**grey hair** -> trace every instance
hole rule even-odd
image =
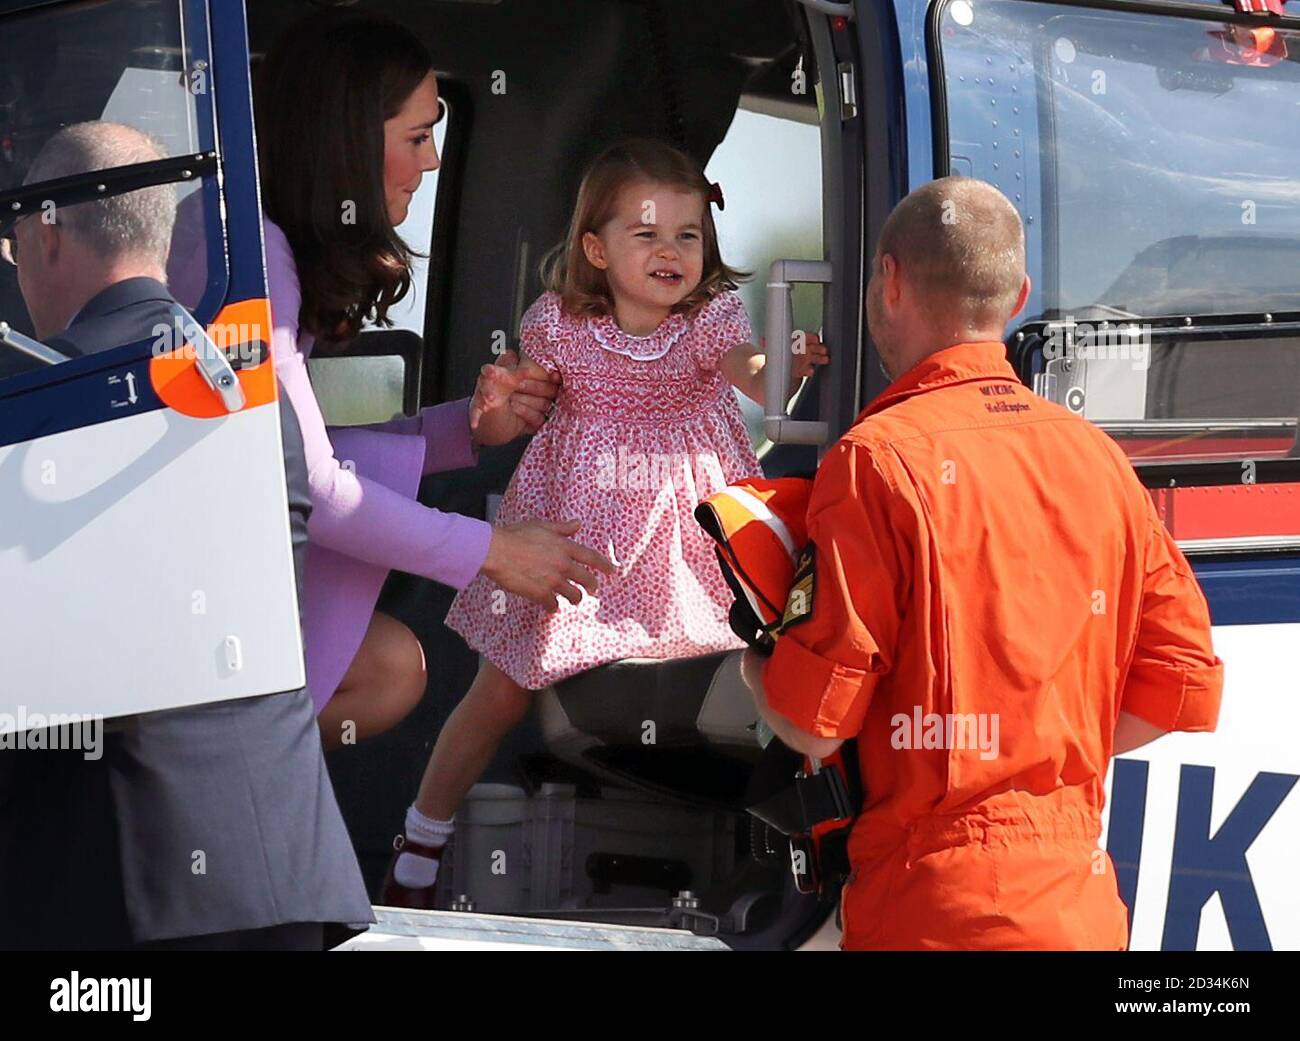
[[[176,186],[166,183],[84,203],[58,207],[54,214],[54,222],[105,261],[138,257],[165,266],[169,254],[177,204]],[[66,126],[48,139],[28,169],[23,184],[33,184],[82,173],[159,160],[167,156],[156,140],[136,128],[100,120]]]

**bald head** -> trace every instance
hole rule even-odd
[[[1028,291],[1023,226],[1014,205],[995,187],[977,179],[952,176],[931,181],[906,196],[890,214],[881,232],[868,291],[868,323],[886,372],[895,379],[927,354],[957,343],[978,340],[1000,340],[1007,323],[1023,304]]]
[[[85,245],[96,256],[108,262],[134,256],[163,267],[169,252],[177,202],[175,187],[167,183],[99,200],[59,208],[54,218],[64,231]],[[27,171],[24,184],[33,184],[82,173],[165,159],[165,153],[151,137],[135,128],[115,123],[96,121],[70,125],[55,133],[42,148]]]
[[[165,183],[87,202],[64,205],[45,204],[13,226],[19,287],[39,339],[59,334],[90,299],[109,287],[130,278],[145,277],[164,283],[177,203],[175,185]],[[26,172],[25,184],[39,184],[71,176],[164,159],[165,153],[148,135],[125,125],[96,121],[64,127],[46,142]]]
[[[878,246],[879,253],[893,255],[904,276],[920,294],[966,321],[972,327],[1000,326],[1009,321],[1025,277],[1024,233],[1020,217],[1011,202],[996,187],[977,179],[951,176],[935,180],[913,191],[899,203],[885,223]]]

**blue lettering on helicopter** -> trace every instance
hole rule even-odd
[[[1246,857],[1249,848],[1299,780],[1300,776],[1260,771],[1213,836],[1210,829],[1215,769],[1211,767],[1185,765],[1181,766],[1175,833],[1161,946],[1165,950],[1190,950],[1196,947],[1202,909],[1217,891],[1233,945],[1236,950],[1272,950],[1270,938]],[[1139,760],[1115,760],[1107,847],[1116,868],[1121,897],[1127,906],[1131,925],[1140,867],[1149,764]]]

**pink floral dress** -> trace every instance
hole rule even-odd
[[[495,523],[502,525],[530,519],[583,522],[574,538],[616,562],[616,573],[599,575],[599,590],[575,605],[563,600],[553,616],[480,575],[456,596],[446,623],[522,687],[534,690],[600,664],[633,657],[661,659],[692,656],[743,646],[727,625],[730,597],[708,538],[692,517],[700,500],[731,483],[761,473],[733,390],[717,367],[724,353],[753,337],[744,307],[735,292],[720,292],[690,318],[673,314],[652,334],[639,338],[623,332],[610,315],[591,319],[562,312],[559,295],[547,292],[532,305],[522,319],[520,345],[525,355],[563,378],[555,412],[529,445],[502,499]]]

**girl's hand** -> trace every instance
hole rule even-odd
[[[499,363],[483,365],[470,405],[469,417],[472,439],[479,445],[497,445],[506,443],[525,433],[534,433],[540,428],[557,393],[559,377],[526,359],[522,362],[514,351],[504,353]]]
[[[806,332],[804,336],[804,350],[800,352],[796,350],[794,354],[792,368],[792,377],[797,381],[812,375],[817,366],[829,364],[830,360],[829,353],[827,348],[816,333]],[[798,345],[792,344],[792,351]]]

